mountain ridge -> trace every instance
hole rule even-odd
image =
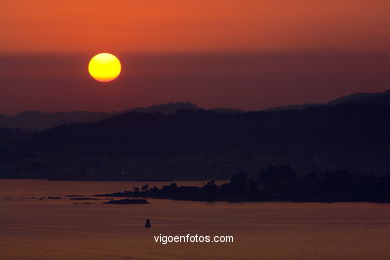
[[[0,138],[0,148],[9,158],[0,163],[0,173],[6,176],[23,176],[55,179],[120,180],[227,179],[236,171],[243,170],[253,176],[259,169],[272,165],[289,164],[300,172],[307,173],[314,170],[329,170],[346,169],[352,173],[384,175],[390,172],[389,156],[390,136],[390,106],[371,104],[341,103],[331,106],[312,107],[302,110],[264,111],[237,113],[220,113],[210,110],[179,110],[172,114],[130,112],[119,114],[98,122],[63,125],[33,134],[21,141],[2,147]]]
[[[205,109],[187,101],[188,102],[172,102],[142,107],[137,107],[118,112],[94,112],[84,111],[54,112],[26,111],[12,116],[0,114],[0,128],[15,128],[35,130],[41,130],[55,127],[63,124],[82,123],[91,123],[106,119],[110,117],[129,112],[148,113],[161,113],[166,115],[173,114],[179,110],[205,110],[214,111],[220,113],[237,113],[256,112],[254,111],[246,111],[238,109],[228,108],[219,108]],[[383,92],[377,93],[358,93],[338,98],[322,104],[311,103],[307,104],[276,107],[258,111],[275,111],[296,110],[300,110],[313,107],[330,106],[348,103],[371,104],[390,105],[390,89]]]

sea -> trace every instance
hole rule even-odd
[[[168,259],[172,260],[245,259],[315,260],[344,259],[358,260],[362,259],[390,259],[390,204],[370,203],[311,203],[257,202],[245,203],[180,201],[160,199],[146,199],[151,203],[145,204],[123,205],[103,204],[111,198],[95,197],[93,195],[129,190],[146,184],[146,182],[125,182],[57,181],[22,179],[0,179],[0,260],[25,260],[111,260],[122,259],[147,260]],[[234,240],[225,243],[211,242],[175,242],[163,244],[154,239],[159,236],[231,236]],[[203,182],[176,182],[180,185],[200,186]],[[150,186],[161,186],[168,183],[160,182],[148,182]],[[151,228],[145,228],[145,220],[150,218]],[[87,200],[73,200],[77,198],[91,198]]]

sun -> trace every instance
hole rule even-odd
[[[90,60],[88,67],[89,74],[96,80],[100,82],[109,82],[115,80],[119,75],[121,71],[121,64],[118,58],[115,56],[109,53],[100,53],[96,55]]]

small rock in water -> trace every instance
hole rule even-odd
[[[106,202],[103,203],[105,204],[148,204],[148,201],[144,199],[124,199],[120,200],[113,200]]]
[[[61,199],[61,197],[54,196],[51,196],[47,197],[47,199]]]

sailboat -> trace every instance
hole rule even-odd
[[[151,228],[151,223],[149,217],[147,220],[146,218],[145,228]]]

